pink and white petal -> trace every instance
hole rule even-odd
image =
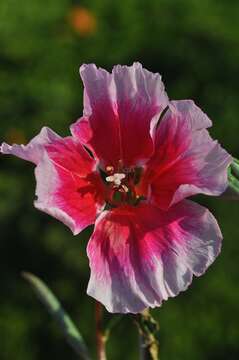
[[[123,117],[127,115],[127,107],[124,106],[125,100],[130,102],[133,100],[141,109],[145,107],[145,112],[154,116],[153,117],[150,122],[150,130],[151,134],[161,113],[167,107],[169,102],[162,79],[160,74],[151,72],[143,68],[140,63],[136,62],[131,66],[122,66],[118,65],[113,68],[112,76],[113,75],[116,88],[116,95],[119,113],[120,111]],[[136,130],[139,125],[136,116],[135,123]],[[128,121],[131,122],[131,113],[128,117]],[[135,124],[131,124],[132,128]],[[123,126],[124,122],[122,122]]]
[[[192,280],[193,274],[199,276],[204,273],[220,251],[222,236],[216,220],[207,209],[190,201],[185,200],[171,207],[169,211],[163,211],[153,205],[141,203],[138,207],[126,206],[102,213],[97,219],[95,229],[88,245],[87,252],[90,263],[91,273],[87,293],[103,304],[109,312],[129,313],[137,313],[148,307],[160,306],[162,301],[177,295],[181,291],[186,290]]]
[[[154,123],[168,103],[168,99],[160,76],[157,74],[153,74],[142,68],[141,64],[135,62],[132,67],[122,66],[118,66],[114,67],[112,74],[91,64],[81,66],[80,73],[85,87],[84,94],[84,127],[86,126],[85,122],[88,117],[89,124],[87,132],[89,135],[86,144],[91,147],[104,166],[111,165],[117,168],[119,161],[125,166],[131,166],[145,161],[152,154],[153,148],[153,143],[150,132]],[[79,130],[79,124],[82,125],[81,120],[73,126],[72,130],[73,134],[81,136]],[[104,140],[107,139],[107,147]],[[141,144],[140,148],[137,143]]]
[[[151,183],[151,200],[155,202],[161,208],[166,209],[173,204],[176,203],[189,196],[200,193],[217,196],[224,192],[227,187],[227,169],[232,160],[231,156],[215,141],[213,141],[205,127],[211,126],[211,122],[205,114],[190,100],[172,102],[168,110],[162,120],[156,132],[155,141],[155,151],[154,155],[149,163],[145,176],[144,182]]]
[[[85,117],[83,116],[70,126],[70,128],[72,135],[76,140],[81,141],[79,142],[85,144],[89,143],[92,136],[92,131],[89,122],[88,117]]]
[[[37,183],[36,184],[36,192],[37,200],[35,200],[34,204],[36,208],[54,217],[62,222],[71,229],[74,234],[76,229],[74,220],[62,210],[58,208],[55,204],[54,200],[55,198],[54,194],[59,182],[58,175],[56,170],[52,162],[51,162],[46,155],[45,157],[35,169],[35,174]]]
[[[74,138],[69,136],[55,141],[50,144],[45,146],[45,148],[51,160],[59,167],[61,167],[78,176],[82,177],[90,173],[96,169],[96,162],[79,142],[75,141]]]
[[[177,101],[171,101],[170,103],[174,106],[176,110],[188,118],[188,120],[191,124],[192,131],[193,130],[198,130],[211,127],[212,126],[212,122],[206,114],[191,100],[181,100]]]
[[[3,142],[0,148],[0,152],[4,154],[9,154],[14,155],[25,160],[38,164],[42,157],[44,153],[44,148],[46,144],[49,144],[62,138],[49,128],[43,127],[40,133],[36,136],[26,145],[16,145],[18,144],[9,145]]]
[[[47,128],[43,128],[38,136],[37,136],[27,145],[16,145],[10,146],[6,144],[2,144],[1,151],[7,154],[13,154],[23,159],[31,161],[37,165],[35,171],[37,184],[36,189],[37,200],[35,202],[35,207],[51,215],[61,221],[69,227],[75,235],[89,225],[94,223],[98,213],[103,209],[104,203],[104,186],[98,173],[96,173],[96,162],[88,153],[80,143],[74,141],[73,137],[62,138]]]
[[[35,173],[37,182],[36,193],[37,199],[35,202],[35,207],[45,212],[61,221],[71,229],[74,235],[76,235],[89,225],[94,223],[98,213],[102,210],[104,205],[103,194],[103,186],[98,174],[92,172],[92,173],[85,176],[78,175],[72,171],[58,164],[50,159],[46,153],[45,156],[35,169]]]

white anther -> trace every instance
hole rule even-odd
[[[127,193],[129,190],[127,186],[123,184],[122,187],[122,189],[125,190],[123,191]]]
[[[113,182],[116,186],[120,186],[121,185],[121,181],[126,177],[126,175],[122,173],[116,173],[110,176],[106,177],[106,181],[109,182]]]

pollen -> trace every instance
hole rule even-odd
[[[106,181],[109,182],[114,183],[114,185],[119,186],[121,185],[121,181],[126,177],[126,175],[122,173],[114,173],[113,175],[106,177]]]
[[[112,174],[114,171],[114,167],[112,166],[107,166],[106,169],[107,173]]]

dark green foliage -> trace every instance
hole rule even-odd
[[[136,59],[148,69],[162,74],[170,99],[193,98],[214,121],[212,133],[235,157],[239,157],[238,126],[239,108],[238,102],[239,56],[239,2],[222,0],[124,0],[120,1],[104,0],[78,1],[60,0],[2,0],[0,4],[0,99],[1,139],[10,142],[25,142],[38,133],[44,124],[63,135],[69,134],[68,125],[82,115],[82,86],[78,73],[79,66],[84,62],[93,62],[110,70],[114,64],[130,64]],[[0,359],[5,360],[76,359],[76,356],[63,340],[60,332],[19,275],[22,270],[30,271],[44,279],[59,296],[64,306],[79,326],[90,347],[94,347],[94,301],[86,295],[86,287],[89,275],[88,263],[85,251],[91,228],[75,238],[64,225],[33,208],[34,186],[33,166],[21,160],[1,156],[0,187],[1,248],[0,255],[1,292],[0,301]],[[239,292],[238,288],[239,234],[238,222],[239,204],[221,201],[216,199],[198,198],[211,209],[219,221],[224,237],[222,253],[210,270],[201,279],[195,279],[190,289],[153,312],[154,316],[160,320],[160,347],[162,360],[218,360],[222,359],[233,360],[239,359]],[[107,346],[110,360],[137,359],[137,331],[127,315],[113,332],[111,340]],[[90,11],[95,27],[91,31],[89,18],[84,31],[72,20],[74,6],[80,6]]]

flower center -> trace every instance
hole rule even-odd
[[[105,183],[107,187],[107,202],[108,206],[112,207],[116,207],[125,204],[136,205],[144,198],[137,193],[137,186],[140,181],[141,175],[143,169],[138,167],[134,168],[124,168],[121,162],[119,162],[119,165],[116,170],[113,166],[106,166],[105,171],[101,171],[101,174]]]

